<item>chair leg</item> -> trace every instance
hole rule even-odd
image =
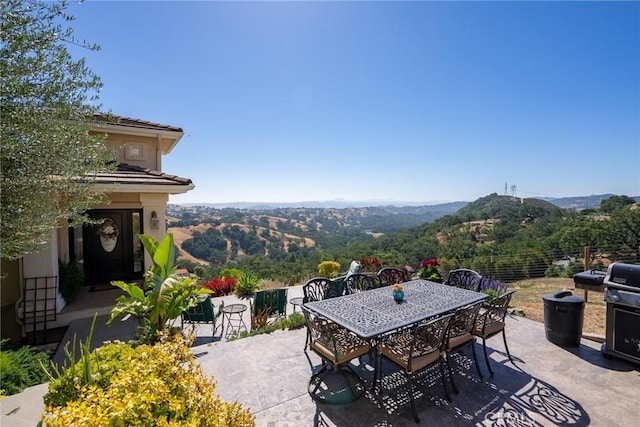
[[[417,414],[417,413],[414,400],[414,392],[413,394],[414,389],[412,377],[411,375],[408,375],[409,390],[409,394],[412,411],[415,422],[419,424],[420,420]]]
[[[451,367],[450,358],[450,353],[446,353],[446,360],[450,378],[451,380],[452,387],[454,391],[455,394],[459,394],[459,391],[455,383],[453,372]],[[445,388],[445,393],[446,391],[446,386]]]
[[[506,337],[505,330],[504,327],[502,330],[502,334],[506,352],[507,352],[508,357],[512,364],[516,365],[515,364],[513,360],[508,347]]]
[[[445,394],[447,401],[451,402],[451,398],[449,394],[448,393],[446,385],[446,376],[444,366],[444,361],[442,356],[440,356],[440,360],[439,363],[441,374],[443,386]],[[452,384],[455,391],[455,386],[453,382],[453,377],[451,377],[452,381]]]
[[[486,339],[487,338],[483,337],[483,350],[487,367],[490,373],[490,377],[491,376],[495,375],[490,365],[489,358],[486,345]]]
[[[475,365],[476,365],[476,369],[480,378],[483,379],[483,375],[480,369],[479,365],[476,351],[475,346],[476,342],[475,341],[475,336],[474,338],[471,342],[471,347]]]
[[[381,382],[382,374],[381,368],[382,368],[381,364],[381,360],[382,356],[378,354],[376,354],[376,356],[374,360],[374,383],[373,381],[374,393],[376,393],[379,389],[381,393],[381,389],[382,388],[378,389],[378,382],[382,383]]]
[[[372,347],[372,360],[374,369],[374,373],[372,385],[372,389],[375,395],[377,383],[379,371],[377,370],[379,369],[378,364],[378,360],[379,356],[377,355],[377,351],[375,351]]]

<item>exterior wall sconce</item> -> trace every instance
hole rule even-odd
[[[151,229],[155,230],[159,229],[159,220],[156,211],[152,211],[151,214],[150,225]]]

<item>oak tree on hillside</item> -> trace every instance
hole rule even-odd
[[[1,67],[0,92],[1,110],[0,191],[1,198],[0,257],[18,258],[27,253],[38,251],[50,239],[52,230],[70,221],[75,225],[83,220],[82,212],[102,198],[91,189],[92,178],[98,170],[104,170],[107,162],[114,159],[113,154],[102,142],[102,137],[90,137],[88,123],[99,108],[95,103],[101,84],[99,78],[86,67],[84,59],[74,60],[67,49],[70,44],[97,51],[97,46],[80,43],[73,38],[73,30],[66,25],[74,19],[65,12],[68,3],[48,2],[33,0],[4,0],[0,5],[0,53]]]

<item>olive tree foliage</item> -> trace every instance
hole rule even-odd
[[[68,23],[74,19],[65,12],[67,3],[45,2],[34,0],[3,0],[0,4],[0,34],[1,66],[0,93],[1,109],[0,192],[1,200],[0,257],[17,258],[42,248],[50,238],[52,230],[71,221],[71,225],[76,225],[87,219],[82,212],[104,198],[90,187],[98,171],[107,169],[107,163],[115,159],[114,154],[103,142],[104,136],[89,136],[89,122],[99,107],[96,102],[101,83],[99,78],[86,67],[84,59],[74,60],[67,49],[71,44],[97,51],[98,46],[77,42]]]

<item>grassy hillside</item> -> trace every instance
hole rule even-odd
[[[175,239],[187,253],[184,260],[206,264],[211,274],[230,266],[252,271],[260,277],[278,279],[292,284],[316,274],[317,265],[324,260],[337,260],[345,270],[352,259],[375,256],[385,265],[417,267],[421,260],[436,257],[442,261],[445,272],[450,268],[467,267],[509,281],[570,274],[575,269],[582,272],[582,258],[585,246],[591,247],[591,263],[596,269],[616,260],[639,260],[638,243],[640,239],[640,209],[633,199],[615,196],[604,201],[600,209],[581,211],[565,210],[543,200],[517,198],[493,194],[472,202],[452,213],[402,228],[393,222],[398,219],[404,224],[411,219],[417,222],[423,213],[417,207],[411,210],[389,207],[336,209],[308,208],[283,208],[261,211],[183,207],[171,209],[169,231],[181,236]],[[566,270],[555,262],[568,263],[570,268]]]

